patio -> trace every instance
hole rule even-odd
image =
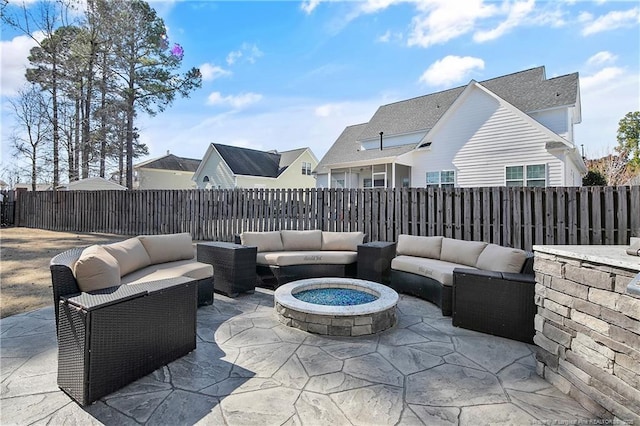
[[[533,346],[518,342],[454,327],[435,305],[403,294],[398,305],[398,325],[378,335],[350,338],[322,337],[284,326],[277,321],[273,308],[273,292],[258,288],[255,293],[233,299],[217,294],[213,305],[198,309],[197,350],[186,356],[83,409],[56,386],[57,354],[53,306],[0,320],[2,386],[0,421],[2,425],[47,424],[167,424],[291,425],[306,424],[358,425],[425,424],[533,424],[547,422],[570,423],[594,418],[589,412],[536,374]]]

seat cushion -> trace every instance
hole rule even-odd
[[[500,272],[519,273],[522,269],[523,265],[526,260],[526,252],[518,249],[504,247],[494,244],[488,244],[477,259],[476,267],[480,269]]]
[[[479,256],[487,245],[487,242],[469,241],[447,238],[443,238],[440,258],[441,260],[453,263],[457,263],[463,266],[470,266],[475,267]]]
[[[148,254],[152,265],[186,259],[192,259],[194,256],[194,249],[190,233],[180,233],[178,234],[154,235],[146,235],[138,237]]]
[[[321,264],[344,265],[353,263],[357,261],[357,252],[347,251],[292,251],[274,252],[258,253],[256,262],[261,265],[278,266],[285,266],[311,264]]]
[[[117,260],[120,268],[120,275],[121,277],[134,271],[150,265],[151,261],[147,252],[141,242],[138,238],[132,238],[119,242],[101,246],[112,256]]]
[[[360,232],[332,232],[322,231],[322,243],[321,250],[340,251],[357,251],[357,246],[363,243],[364,239],[364,233]]]
[[[280,231],[268,231],[264,232],[245,232],[241,233],[240,238],[242,245],[257,247],[257,252],[262,252],[281,251],[284,249],[281,236]]]
[[[443,236],[437,236],[428,237],[422,236],[415,236],[403,234],[398,237],[397,247],[396,251],[398,255],[404,255],[428,258],[436,259],[440,259]]]
[[[151,265],[131,273],[121,278],[122,284],[132,284],[179,277],[185,277],[197,280],[208,278],[213,276],[213,266],[190,259]]]
[[[285,252],[286,251],[317,250],[322,250],[322,230],[316,230],[296,231],[292,230],[283,230],[280,231]]]
[[[74,266],[74,274],[80,290],[86,292],[110,287],[120,285],[121,281],[120,274],[120,268],[116,259],[111,255],[102,247],[98,245],[93,245],[84,249]]]
[[[463,267],[470,269],[477,269],[469,266],[439,260],[412,256],[401,255],[394,258],[391,263],[391,269],[415,274],[431,278],[446,286],[452,286],[453,282],[453,269]]]

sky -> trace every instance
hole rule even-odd
[[[264,150],[285,151],[308,146],[320,160],[347,125],[368,122],[379,106],[536,67],[545,66],[547,78],[579,72],[582,122],[576,126],[575,144],[591,159],[614,151],[618,122],[627,112],[640,110],[640,6],[637,1],[431,0],[409,1],[387,0],[349,1],[306,0],[302,1],[237,1],[155,0],[149,2],[165,22],[170,43],[178,43],[184,48],[183,71],[195,66],[201,69],[204,84],[187,98],[176,100],[166,111],[154,117],[139,115],[140,140],[149,146],[150,155],[135,162],[165,155],[167,151],[182,157],[202,158],[210,142]],[[3,27],[1,40],[2,164],[13,161],[9,139],[13,127],[6,102],[24,82],[24,72],[31,43],[25,36]]]

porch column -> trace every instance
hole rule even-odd
[[[396,165],[395,160],[392,164],[392,188],[396,189]]]
[[[331,179],[332,175],[331,173],[331,169],[330,169],[328,174],[328,178],[327,187],[329,189],[331,189]]]

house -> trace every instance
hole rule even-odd
[[[442,187],[513,186],[581,186],[581,177],[588,172],[574,142],[574,125],[582,121],[578,73],[547,79],[543,66],[480,82],[471,81],[465,86],[381,106],[367,123],[347,126],[314,170],[318,187],[341,188],[383,187],[388,188],[437,186]]]
[[[58,190],[66,190],[70,191],[87,190],[93,191],[98,190],[126,190],[127,188],[117,183],[107,179],[100,177],[91,177],[82,179],[58,186]]]
[[[192,179],[194,173],[200,164],[200,160],[187,158],[179,157],[167,151],[165,156],[140,163],[134,166],[134,189],[194,189],[196,186]]]
[[[193,177],[198,188],[216,189],[249,188],[279,188],[283,189],[304,188],[313,188],[317,185],[311,171],[318,165],[318,160],[309,148],[303,148],[282,152],[272,151],[268,152],[226,145],[211,143]]]
[[[14,186],[14,190],[21,190],[32,191],[33,188],[31,183],[16,183]],[[46,183],[40,183],[36,184],[36,191],[51,191],[54,189],[53,188],[52,184]]]

